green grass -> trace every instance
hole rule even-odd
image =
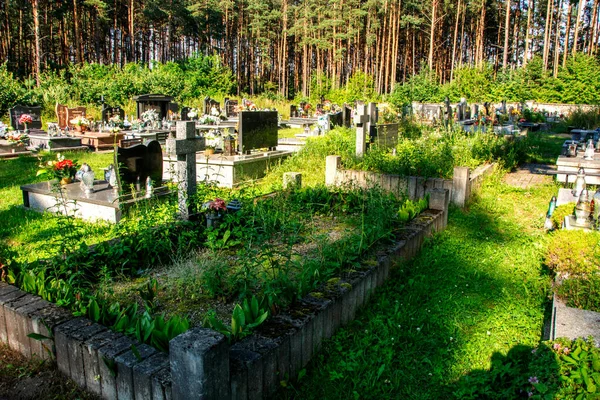
[[[528,133],[529,143],[529,148],[527,154],[527,162],[533,163],[550,164],[555,164],[558,156],[561,152],[563,143],[566,139],[570,139],[570,135],[553,133],[538,132]]]
[[[53,255],[63,235],[59,219],[51,214],[43,214],[23,208],[21,185],[43,181],[43,178],[36,177],[39,161],[36,157],[21,157],[0,161],[0,225],[0,241],[13,252],[17,261],[28,261]],[[77,160],[80,164],[84,162],[88,163],[96,173],[100,173],[102,169],[112,162],[113,157],[112,153],[64,153],[64,157]],[[106,224],[93,224],[81,222],[76,223],[89,228],[86,242],[93,243],[106,238],[105,234],[109,231]]]
[[[480,196],[467,211],[451,209],[449,228],[431,239],[413,261],[397,268],[388,282],[356,320],[336,334],[314,360],[297,387],[282,391],[290,398],[309,399],[393,398],[412,399],[450,398],[456,390],[456,384],[476,370],[487,370],[493,358],[504,357],[517,346],[533,349],[539,344],[550,287],[550,277],[543,271],[542,262],[546,240],[542,227],[548,199],[556,190],[552,184],[528,191],[506,187],[496,175],[484,186]]]
[[[278,138],[295,138],[295,134],[300,134],[304,132],[304,128],[284,128],[278,130]]]

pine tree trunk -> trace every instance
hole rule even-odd
[[[34,72],[36,83],[38,87],[40,86],[41,62],[40,39],[39,13],[39,0],[32,0],[32,7],[34,27]]]
[[[456,11],[456,16],[453,41],[452,54],[450,70],[450,79],[452,82],[455,63],[456,55],[457,44],[458,34],[459,21],[461,14],[461,1],[463,0],[458,0],[458,3]]]
[[[525,42],[525,46],[523,60],[523,66],[526,66],[529,58],[530,43],[530,39],[531,25],[532,15],[534,11],[534,0],[529,0],[528,5],[527,22],[526,29]]]
[[[433,70],[433,58],[434,46],[435,34],[436,18],[436,14],[437,10],[438,0],[432,0],[431,22],[430,33],[429,49],[428,64],[429,68]]]
[[[549,46],[550,40],[550,33],[552,25],[551,20],[552,11],[554,0],[548,0],[547,5],[544,34],[543,53],[543,68],[545,72],[548,68]]]
[[[508,64],[508,52],[510,25],[511,0],[505,0],[506,5],[505,12],[506,15],[505,20],[505,34],[504,38],[503,61],[503,68],[506,69]]]
[[[571,25],[572,8],[572,4],[570,1],[567,13],[567,23],[565,33],[564,44],[563,57],[562,64],[563,68],[566,67],[566,63],[569,52],[569,44]]]
[[[583,13],[583,9],[585,6],[585,1],[583,0],[579,0],[578,5],[578,9],[577,18],[575,24],[574,38],[572,50],[572,53],[574,56],[578,49],[579,35],[580,26],[581,18]]]
[[[559,46],[561,29],[560,28],[562,21],[562,0],[559,0],[559,3],[557,11],[556,27],[555,32],[554,54],[553,71],[553,75],[555,79],[558,75],[558,71],[560,56]]]

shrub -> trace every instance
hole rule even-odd
[[[556,207],[553,213],[552,218],[553,223],[555,228],[559,228],[563,226],[562,225],[566,217],[574,214],[575,203],[567,203]]]
[[[579,230],[568,231],[566,230],[560,230],[553,233],[548,248],[545,258],[545,262],[548,267],[557,273],[580,276],[596,272],[600,269],[600,234],[595,232],[586,232]]]

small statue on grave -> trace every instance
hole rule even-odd
[[[94,182],[94,173],[90,166],[86,163],[83,163],[81,168],[76,174],[76,179],[80,181],[80,186],[81,190],[88,194],[93,193],[94,189],[93,190]]]
[[[108,184],[108,188],[113,188],[114,190],[118,190],[118,183],[117,178],[116,171],[113,164],[110,164],[108,168],[105,171],[104,177]]]

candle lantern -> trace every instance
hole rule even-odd
[[[586,189],[585,174],[585,173],[584,169],[580,167],[578,171],[577,176],[572,193],[575,197],[579,197],[582,192]]]
[[[578,202],[575,208],[576,223],[580,225],[585,225],[588,221],[588,219],[591,213],[591,204],[589,199],[588,190],[583,190],[580,195]]]

